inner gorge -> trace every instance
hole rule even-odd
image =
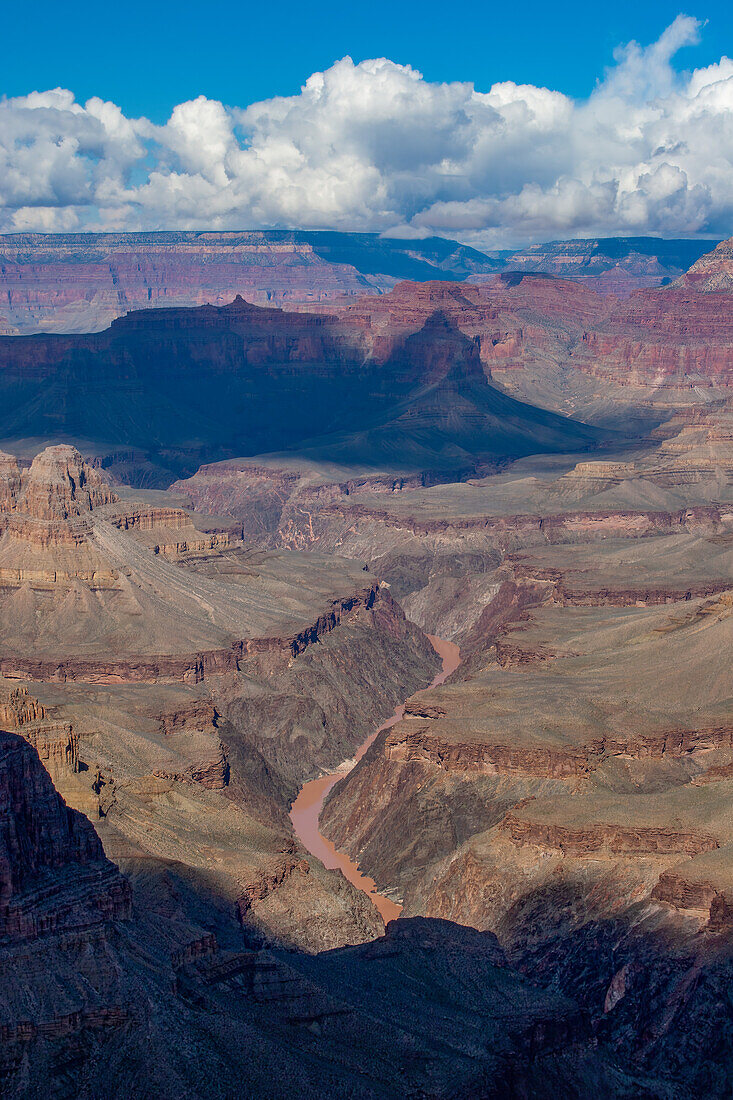
[[[307,850],[327,868],[340,870],[344,877],[368,896],[378,910],[385,923],[400,916],[402,905],[377,892],[375,881],[361,874],[357,864],[342,853],[319,831],[319,820],[325,801],[338,782],[345,777],[362,758],[379,734],[390,729],[404,718],[405,703],[396,706],[393,716],[384,723],[360,745],[352,759],[345,761],[333,772],[304,784],[291,807],[290,816],[296,836]],[[444,682],[460,664],[460,650],[455,644],[435,636],[427,636],[442,661],[442,669],[433,679],[429,686],[434,687]]]

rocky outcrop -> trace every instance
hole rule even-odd
[[[733,750],[733,726],[693,730],[674,730],[625,738],[609,736],[594,738],[585,745],[561,747],[513,745],[486,738],[461,741],[431,731],[431,724],[419,724],[412,719],[426,717],[438,721],[446,715],[440,706],[421,703],[419,697],[405,705],[405,721],[396,724],[384,740],[384,754],[389,761],[427,764],[449,771],[507,775],[524,775],[544,779],[559,779],[590,774],[611,757],[621,757],[630,760],[671,760],[684,758],[691,753],[718,749]],[[711,767],[693,782],[705,783],[729,778],[733,770],[732,764]]]
[[[117,500],[117,496],[105,482],[98,471],[88,465],[74,446],[59,445],[46,448],[35,457],[29,469],[21,471],[15,459],[10,456],[0,456],[0,537],[16,543],[27,544],[41,550],[59,547],[71,549],[82,546],[89,537],[88,518],[94,509]],[[24,570],[0,566],[0,585],[23,583]],[[45,571],[49,583],[54,583],[50,571],[41,569],[35,579],[40,580]]]
[[[80,932],[113,919],[120,919],[130,916],[130,892],[128,884],[113,864],[106,860],[102,846],[91,824],[80,814],[68,808],[55,790],[35,751],[22,737],[9,733],[0,733],[0,942],[32,939],[67,928]]]
[[[697,869],[695,859],[687,865],[678,865],[662,873],[651,895],[654,900],[682,911],[692,910],[705,912],[709,918],[705,929],[711,933],[729,935],[733,928],[733,897],[724,861],[716,868]],[[720,876],[721,871],[723,876],[722,883]]]
[[[79,770],[78,738],[71,724],[54,724],[24,727],[19,733],[36,751],[40,759],[54,780],[58,780],[61,776],[76,774]]]
[[[612,288],[614,279],[593,278],[577,283],[536,274],[510,273],[486,277],[476,285],[401,284],[381,299],[348,304],[342,314],[363,327],[376,358],[388,358],[400,336],[416,330],[431,306],[443,310],[464,334],[479,339],[484,366],[511,385],[526,386],[528,395],[534,393],[533,371],[578,370],[626,388],[680,388],[689,392],[696,386],[729,386],[731,375],[731,328],[727,260],[720,258],[716,283],[687,281],[654,289],[654,276],[647,281],[648,288],[627,296],[633,285],[622,277],[618,281],[624,300],[597,294],[591,286],[604,292]],[[723,256],[724,244],[710,256]]]
[[[17,731],[36,751],[40,759],[54,780],[76,773],[79,769],[78,739],[71,725],[67,723],[55,723],[48,720],[45,708],[37,700],[30,696],[27,689],[21,687],[4,692],[0,691],[0,729]]]
[[[604,850],[614,853],[651,853],[668,854],[681,853],[692,855],[716,849],[720,844],[715,837],[701,833],[676,830],[672,828],[649,827],[604,823],[596,823],[585,828],[524,818],[519,810],[507,815],[500,827],[516,844],[555,848],[568,855],[577,857]]]
[[[586,774],[598,760],[596,754],[586,749],[561,751],[544,748],[522,748],[499,743],[467,743],[450,742],[439,737],[431,737],[427,727],[414,728],[415,723],[399,723],[388,736],[384,745],[385,757],[392,762],[417,762],[450,771],[493,775],[500,774],[507,775],[514,774],[556,779]]]
[[[88,659],[81,657],[50,659],[16,656],[0,656],[0,674],[10,679],[35,680],[58,683],[81,682],[96,684],[140,683],[199,683],[212,676],[238,670],[238,652],[232,648],[179,655],[167,655],[133,658],[110,658]],[[264,646],[267,650],[275,648],[271,639],[265,639]],[[287,640],[282,640],[283,653],[287,647]],[[249,643],[256,649],[258,639]]]
[[[184,772],[170,772],[163,769],[156,769],[152,774],[157,778],[179,782],[194,782],[209,790],[221,790],[228,786],[230,774],[230,770],[226,750],[222,743],[217,739],[208,758],[197,760],[190,765]]]
[[[214,731],[217,726],[218,713],[214,705],[207,699],[200,699],[172,711],[167,711],[157,716],[161,733],[166,737],[181,733],[186,733],[192,731]]]
[[[106,485],[98,471],[87,465],[78,451],[73,447],[65,445],[50,446],[35,457],[27,473],[21,480],[21,488],[15,503],[15,511],[38,520],[56,521],[86,515],[96,507],[118,500],[116,494]]]
[[[0,511],[7,512],[14,510],[21,485],[21,474],[17,459],[13,456],[0,451]]]
[[[30,696],[27,688],[15,688],[8,691],[0,693],[0,729],[9,730],[19,729],[31,723],[35,724],[43,720],[46,715],[45,709],[37,700]]]
[[[119,516],[110,517],[110,521],[119,529],[133,534],[156,555],[161,555],[172,560],[208,555],[209,553],[225,551],[239,545],[242,532],[241,525],[235,523],[228,525],[229,529],[202,530],[195,525],[190,514],[182,509],[160,507],[149,509],[127,509]]]
[[[731,589],[731,578],[705,581],[694,581],[682,586],[676,586],[672,583],[654,586],[641,584],[636,587],[604,586],[583,587],[581,577],[557,568],[546,568],[525,562],[520,556],[508,554],[504,559],[504,568],[523,586],[544,586],[545,597],[562,606],[616,606],[620,607],[643,606],[654,606],[710,597]],[[548,590],[551,585],[551,598]]]
[[[669,870],[663,873],[652,892],[652,896],[655,900],[664,902],[678,909],[699,909],[709,912],[713,900],[720,895],[713,882],[697,881],[685,877],[684,873]]]
[[[680,279],[678,285],[687,288],[691,288],[698,292],[709,293],[723,292],[730,293],[733,289],[733,238],[718,243],[715,249],[706,253],[698,259]]]
[[[163,507],[144,509],[134,507],[127,510],[118,517],[112,517],[111,522],[121,530],[128,531],[154,532],[161,527],[171,530],[181,530],[192,526],[191,516],[181,508]]]
[[[243,885],[241,892],[237,900],[237,907],[240,919],[243,919],[255,903],[264,899],[294,873],[304,876],[308,875],[311,867],[307,859],[298,858],[292,853],[287,853],[255,881]]]
[[[596,328],[585,332],[578,350],[573,355],[573,363],[579,369],[612,380],[621,387],[675,387],[690,390],[697,386],[729,386],[733,378],[733,324],[731,320],[730,295],[727,291],[699,292],[695,289],[667,288],[633,295]]]
[[[548,515],[487,515],[431,519],[382,511],[375,507],[358,504],[322,504],[317,513],[301,518],[297,533],[305,545],[315,545],[329,524],[339,521],[346,525],[362,519],[372,521],[387,528],[403,529],[417,535],[482,532],[501,550],[512,550],[520,546],[594,541],[607,538],[642,538],[656,534],[667,534],[675,530],[707,529],[712,534],[722,529],[723,507],[703,505],[675,511],[625,510],[572,511]],[[290,543],[296,543],[296,532],[291,525],[287,533]]]
[[[592,323],[607,310],[603,299],[593,291],[578,284],[541,276],[509,273],[487,276],[477,285],[464,283],[457,286],[438,282],[424,283],[406,282],[398,284],[392,292],[379,298],[346,303],[339,310],[339,314],[362,330],[372,354],[380,363],[388,360],[409,335],[419,331],[434,312],[439,311],[460,331],[478,344],[485,370],[513,370],[525,360],[533,361],[539,356],[566,359],[573,341],[570,332]]]

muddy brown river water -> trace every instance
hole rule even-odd
[[[364,754],[380,732],[396,724],[404,715],[404,703],[396,708],[392,717],[369,736],[358,749],[354,757],[345,761],[333,772],[304,784],[291,808],[290,815],[295,833],[308,852],[317,858],[329,869],[339,869],[350,882],[365,893],[376,907],[386,922],[400,915],[402,907],[377,891],[375,881],[361,873],[357,864],[345,854],[337,850],[333,843],[319,832],[319,819],[326,797],[339,780],[349,773]],[[460,663],[459,646],[444,639],[428,635],[429,640],[442,660],[442,668],[431,683],[431,687],[442,684]]]

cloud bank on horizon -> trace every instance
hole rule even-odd
[[[116,105],[95,97],[80,105],[69,90],[57,89],[0,101],[0,230],[7,232],[177,228],[212,229],[264,227],[374,231],[397,236],[444,234],[488,249],[555,237],[604,235],[729,236],[733,231],[733,60],[727,59],[682,75],[671,64],[678,50],[699,40],[700,22],[680,14],[653,45],[628,44],[616,50],[615,61],[587,100],[578,101],[546,88],[502,82],[481,93],[470,83],[429,83],[414,69],[381,58],[354,64],[349,56],[309,78],[297,96],[272,98],[240,109],[201,97],[176,106],[165,126],[125,116]]]

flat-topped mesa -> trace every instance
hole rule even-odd
[[[89,466],[75,448],[67,445],[50,446],[36,456],[28,472],[21,477],[21,487],[15,503],[15,512],[40,520],[53,521],[66,520],[85,516],[98,506],[117,501],[117,496],[103,480],[98,470]]]

